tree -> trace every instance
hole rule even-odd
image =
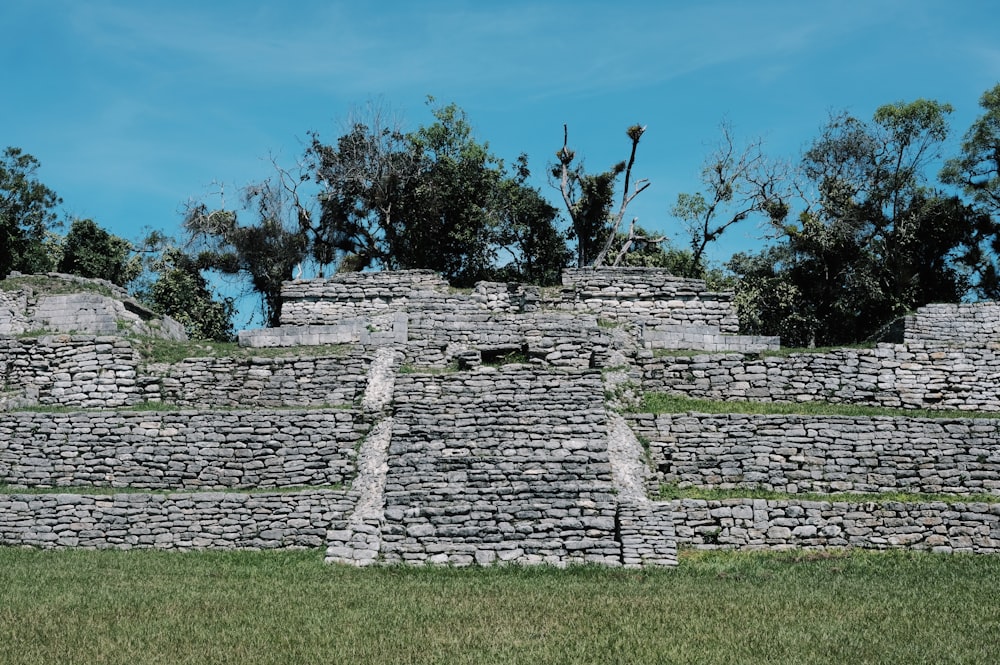
[[[755,258],[744,257],[729,266],[745,279],[752,279],[739,302],[746,308],[766,311],[771,294],[782,293],[782,310],[793,322],[775,326],[775,315],[759,319],[771,329],[749,331],[776,334],[781,327],[802,345],[851,343],[871,338],[892,320],[930,301],[958,301],[970,292],[972,275],[980,270],[984,258],[981,246],[997,237],[998,229],[992,219],[957,200],[927,186],[927,171],[938,157],[947,133],[948,105],[926,100],[881,106],[868,124],[847,114],[835,115],[803,157],[803,171],[814,185],[819,199],[799,214],[797,223],[780,223],[781,244]],[[769,260],[775,266],[772,273],[763,267]]]
[[[964,136],[960,155],[947,161],[940,175],[942,182],[960,187],[978,209],[994,218],[1000,217],[1000,83],[983,94],[979,102],[985,113],[975,120]],[[980,296],[995,300],[1000,298],[1000,272],[997,268],[996,258],[1000,253],[1000,241],[991,243],[984,243],[976,287]]]
[[[141,259],[134,254],[134,250],[130,242],[105,230],[89,219],[78,219],[73,221],[62,245],[62,256],[57,269],[62,272],[78,275],[83,277],[104,279],[120,286],[124,286],[138,277],[142,271]]]
[[[638,143],[646,128],[639,125],[630,126],[626,132],[631,142],[630,156],[627,162],[619,162],[607,171],[596,174],[587,174],[581,161],[574,164],[576,153],[568,147],[568,127],[564,125],[564,145],[556,154],[560,164],[553,167],[552,174],[559,182],[559,188],[572,224],[572,236],[577,242],[577,267],[603,264],[619,230],[629,203],[650,185],[645,178],[637,181],[633,190],[629,190],[631,175]],[[624,173],[625,177],[621,203],[617,215],[611,214],[617,178]],[[628,236],[631,241],[635,229],[633,219]]]
[[[521,154],[516,162],[515,175],[504,179],[500,184],[496,206],[500,218],[499,241],[510,257],[510,262],[498,271],[497,276],[509,281],[519,281],[542,285],[560,284],[562,270],[567,266],[572,256],[566,243],[566,235],[557,229],[558,210],[542,197],[541,193],[527,184],[530,175],[526,154]]]
[[[490,278],[496,261],[499,238],[499,220],[493,205],[504,175],[503,163],[489,151],[488,144],[475,141],[465,113],[454,104],[432,109],[436,123],[421,127],[408,138],[420,160],[421,170],[415,185],[404,192],[403,219],[394,253],[402,268],[428,268],[439,272],[455,286],[471,286],[477,281]]]
[[[314,132],[306,157],[315,180],[320,186],[320,226],[333,247],[353,257],[353,266],[357,269],[376,267],[391,269],[398,267],[396,252],[403,222],[402,207],[411,187],[420,176],[421,160],[411,141],[394,122],[391,127],[384,107],[370,105],[364,117],[355,117],[348,132],[338,138],[335,145],[325,145]]]
[[[217,300],[200,271],[198,261],[170,244],[157,248],[158,255],[150,261],[149,269],[157,275],[154,280],[136,294],[142,302],[158,313],[170,316],[182,324],[190,338],[220,341],[230,341],[233,337],[232,316],[235,308],[232,298]],[[160,245],[160,241],[155,239],[149,244]]]
[[[527,183],[527,158],[519,158],[514,175],[508,174],[503,162],[490,152],[488,144],[477,141],[465,112],[454,104],[432,107],[433,123],[406,134],[396,125],[389,126],[382,108],[369,108],[369,117],[354,122],[350,130],[333,145],[325,145],[314,133],[308,156],[320,187],[321,225],[327,235],[355,268],[423,268],[436,270],[457,286],[468,286],[481,279],[518,276],[531,280],[551,280],[551,274],[564,264],[565,244],[555,226],[555,212]],[[497,265],[502,250],[508,260],[503,267]]]
[[[35,174],[40,165],[37,159],[15,147],[7,147],[0,157],[0,279],[15,270],[27,273],[48,271],[54,268],[50,252],[46,250],[46,232],[57,222],[53,209],[62,202],[53,190],[39,182]]]
[[[734,304],[739,317],[741,333],[753,335],[779,335],[784,346],[805,347],[815,344],[815,332],[819,324],[812,303],[802,291],[786,269],[791,259],[791,250],[787,244],[779,244],[762,250],[756,254],[738,253],[727,262],[726,267],[736,277],[734,285]]]
[[[680,267],[679,275],[694,277],[704,272],[704,254],[708,245],[716,241],[731,227],[745,220],[753,214],[763,214],[772,224],[781,225],[789,211],[786,168],[765,159],[760,140],[753,141],[743,149],[737,148],[730,125],[723,123],[722,138],[718,146],[706,160],[702,168],[701,179],[706,192],[680,193],[670,213],[686,223],[691,243],[691,263]]]
[[[284,189],[272,179],[245,187],[242,193],[242,210],[254,219],[250,224],[240,224],[236,211],[226,210],[224,206],[212,211],[203,202],[190,202],[183,224],[200,270],[215,270],[224,275],[248,278],[253,291],[260,296],[261,313],[267,326],[276,327],[280,326],[282,282],[293,278],[295,269],[308,255],[308,237],[297,224],[297,212],[288,206]],[[294,221],[289,221],[289,215],[296,217]]]

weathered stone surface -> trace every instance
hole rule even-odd
[[[0,341],[0,473],[0,483],[31,487],[66,486],[62,495],[0,494],[0,543],[44,547],[272,548],[326,546],[327,559],[359,566],[388,562],[459,565],[599,563],[627,567],[674,565],[678,542],[697,547],[775,548],[855,546],[997,553],[1000,504],[967,503],[969,492],[1000,492],[1000,427],[995,420],[674,414],[609,416],[605,403],[628,404],[640,388],[714,399],[837,402],[909,407],[1000,411],[1000,363],[991,306],[922,309],[907,325],[907,343],[776,357],[758,355],[777,340],[738,337],[730,295],[707,292],[703,282],[675,278],[658,269],[567,270],[560,295],[519,284],[481,282],[472,291],[456,291],[429,271],[348,275],[286,284],[282,328],[245,335],[249,343],[270,346],[348,342],[353,348],[305,357],[193,358],[169,365],[146,365],[125,339],[80,334]],[[955,495],[954,502],[649,501],[645,493],[662,481],[705,487],[757,487],[788,492],[931,492]],[[157,488],[163,493],[74,495],[72,485]],[[152,412],[114,411],[148,400],[180,405],[189,410]],[[26,413],[19,408],[37,404],[105,409],[101,411]],[[26,297],[0,293],[0,312],[26,311]],[[714,352],[658,358],[651,348],[686,348]],[[290,493],[259,492],[266,487],[297,487]],[[319,490],[315,486],[349,484],[350,490]],[[242,487],[241,493],[201,490]]]
[[[946,552],[961,551],[982,554],[1000,554],[1000,508],[997,504],[929,503],[861,503],[781,500],[733,499],[714,501],[686,499],[655,504],[660,511],[667,505],[672,513],[679,545],[702,549],[730,549],[854,547],[868,549],[893,549],[900,548]],[[722,508],[728,508],[730,517],[722,517]]]
[[[0,483],[22,487],[56,487],[101,486],[153,489],[210,488],[247,488],[343,484],[354,477],[356,448],[369,428],[357,411],[339,410],[228,412],[145,412],[9,413],[0,425]]]
[[[343,490],[309,490],[293,493],[199,493],[88,495],[0,495],[0,545],[29,546],[45,548],[80,547],[98,549],[132,549],[145,548],[168,549],[270,549],[318,547],[324,545],[328,527],[346,512],[350,505]]]
[[[637,434],[650,442],[650,451],[659,481],[703,488],[754,488],[795,493],[862,492],[866,493],[897,492],[947,494],[991,493],[1000,495],[1000,422],[996,419],[933,419],[921,418],[720,414],[690,414],[635,415],[630,419]]]

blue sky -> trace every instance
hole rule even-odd
[[[1000,15],[995,2],[906,0],[637,2],[543,1],[465,2],[212,1],[4,0],[0,5],[1,144],[18,146],[41,160],[40,179],[63,197],[67,215],[92,218],[117,234],[136,240],[145,226],[176,234],[184,201],[208,195],[222,181],[228,190],[270,174],[268,155],[293,164],[311,129],[332,142],[352,109],[378,98],[400,113],[408,129],[430,122],[425,96],[464,107],[480,139],[507,161],[526,151],[542,192],[557,204],[559,196],[543,176],[562,140],[562,124],[569,125],[570,143],[595,171],[627,157],[626,126],[647,124],[635,170],[653,184],[629,209],[644,226],[677,235],[683,228],[668,213],[678,193],[697,191],[700,164],[718,139],[720,121],[729,121],[738,140],[762,138],[771,157],[794,159],[816,135],[831,111],[847,110],[867,119],[880,104],[923,97],[953,104],[954,145],[977,114],[980,94],[1000,81]],[[759,243],[760,229],[748,221],[714,250],[715,259]]]

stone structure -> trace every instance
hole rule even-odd
[[[363,350],[340,354],[333,350],[330,355],[295,357],[207,358],[189,358],[146,376],[148,399],[186,407],[225,407],[258,406],[269,407],[338,406],[353,405],[360,400],[364,392],[373,355]]]
[[[642,506],[617,501],[611,466],[602,384],[599,372],[565,374],[536,371],[513,365],[503,370],[484,368],[474,372],[441,375],[413,374],[397,377],[382,478],[377,483],[385,493],[364,519],[347,520],[330,534],[329,560],[356,563],[369,561],[375,551],[386,562],[469,564],[487,565],[502,562],[565,564],[590,562],[611,565],[670,565],[676,562],[671,520],[640,529]],[[627,542],[618,530],[621,523],[630,525]]]
[[[907,549],[984,554],[1000,554],[1000,503],[921,503],[884,502],[878,503],[745,499],[713,501],[686,499],[670,502],[679,545],[704,549],[778,549],[848,547],[867,549]]]
[[[119,337],[101,337],[70,335],[52,335],[35,338],[0,338],[0,409],[36,405],[95,408],[115,408],[133,405],[145,399],[145,382],[140,376],[139,359],[130,342]]]
[[[72,494],[0,494],[0,544],[48,548],[77,547],[97,549],[274,549],[316,547],[323,545],[330,525],[349,509],[350,503],[342,490],[306,490],[294,493],[259,492],[255,493],[204,492],[198,493],[86,495]]]
[[[804,352],[781,356],[736,353],[657,356],[650,352],[638,352],[636,362],[643,390],[672,393],[700,399],[721,400],[791,402],[820,401],[899,408],[939,409],[1000,412],[1000,347],[957,347],[914,342],[908,344],[880,344],[873,348],[845,348],[823,353]]]
[[[10,414],[0,426],[0,478],[5,484],[22,488],[122,487],[142,489],[260,488],[343,485],[353,478],[356,449],[368,428],[358,412],[343,409],[298,411],[229,411],[22,413]]]
[[[73,289],[76,284],[89,290],[69,293],[49,293],[30,282],[18,283],[19,273],[13,273],[3,285],[8,288],[11,282],[16,286],[11,290],[0,289],[0,335],[14,335],[42,331],[104,335],[126,333],[178,340],[187,339],[183,326],[172,318],[158,315],[133,299],[120,287],[105,280],[84,278],[57,273],[47,273],[44,277],[52,290]]]
[[[632,418],[633,431],[648,442],[652,460],[660,482],[707,489],[751,488],[792,493],[826,493],[847,492],[870,493],[897,492],[943,494],[993,493],[1000,499],[1000,419],[935,419],[919,418],[718,414],[691,414],[637,415]]]
[[[60,327],[29,291],[0,291],[0,384],[0,535],[0,544],[49,547],[262,548],[325,546],[327,560],[357,565],[388,563],[477,565],[593,562],[613,566],[673,566],[678,545],[709,548],[890,547],[996,553],[1000,544],[1000,502],[971,503],[970,494],[1000,496],[1000,424],[984,418],[941,419],[613,413],[607,399],[636,388],[719,400],[826,401],[892,406],[1000,412],[999,365],[990,305],[924,308],[907,321],[906,343],[771,357],[778,339],[739,337],[730,297],[653,269],[568,270],[558,292],[517,284],[482,282],[470,291],[456,291],[431,272],[365,273],[287,283],[281,328],[241,334],[244,347],[340,344],[282,357],[192,358],[168,365],[143,361],[121,324],[103,334],[12,337],[36,325]],[[656,501],[660,482],[704,488],[760,488],[788,492],[788,500]],[[955,496],[946,503],[795,501],[794,493],[901,491]],[[24,406],[69,407],[74,411],[26,412]],[[78,301],[81,322],[90,299]],[[661,348],[697,351],[664,355]]]
[[[982,302],[978,303],[932,304],[919,308],[915,314],[905,317],[904,342],[920,342],[966,346],[984,346],[1000,344],[1000,302]]]

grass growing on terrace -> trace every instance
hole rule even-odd
[[[320,552],[167,553],[147,551],[44,551],[0,548],[0,662],[205,663],[603,663],[993,663],[1000,637],[1000,557],[903,553],[684,553],[676,570],[623,571],[597,568],[503,568],[499,569],[385,568],[363,569],[323,565]]]
[[[918,418],[1000,418],[1000,412],[964,411],[956,410],[900,409],[816,401],[793,403],[738,401],[720,401],[695,399],[664,393],[649,392],[644,394],[640,405],[633,412],[658,414],[696,412],[714,414],[789,415],[863,417],[884,416]]]
[[[84,292],[91,292],[110,297],[115,297],[110,288],[92,281],[65,279],[43,275],[23,275],[16,277],[8,277],[0,280],[0,290],[13,291],[28,288],[37,295],[60,295]]]

